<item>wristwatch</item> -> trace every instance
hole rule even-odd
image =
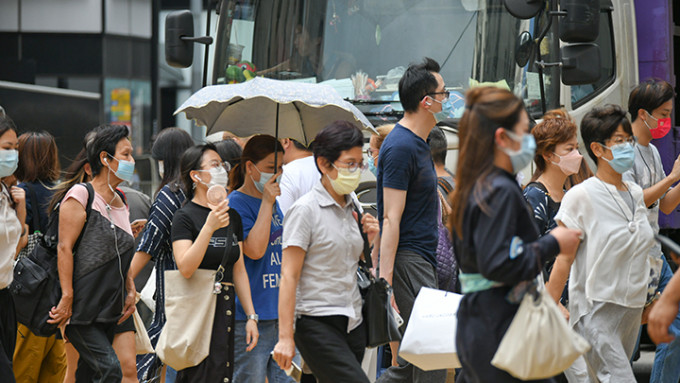
[[[249,320],[253,320],[257,323],[259,322],[259,318],[258,314],[250,314],[252,315],[248,315],[247,318]]]

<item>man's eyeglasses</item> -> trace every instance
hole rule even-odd
[[[443,91],[441,92],[436,92],[428,93],[428,95],[440,95],[438,94],[444,95],[444,97],[448,99],[450,96],[450,91]]]
[[[346,165],[345,170],[346,168],[349,172],[354,173],[358,168],[362,171],[366,170],[368,165],[362,161],[361,163],[351,162],[345,162],[337,160],[336,162]]]

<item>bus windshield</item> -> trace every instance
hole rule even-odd
[[[497,85],[528,97],[527,92],[526,70],[515,65],[515,44],[522,25],[528,29],[528,23],[514,18],[505,10],[502,0],[424,0],[416,2],[408,0],[226,0],[221,10],[212,83],[235,83],[256,75],[285,80],[325,83],[336,89],[343,98],[363,106],[363,110],[375,115],[400,111],[401,106],[398,102],[398,82],[409,63],[420,62],[425,57],[431,57],[441,64],[441,72],[454,105],[453,117],[460,117],[464,109],[463,93],[470,87],[481,83]]]

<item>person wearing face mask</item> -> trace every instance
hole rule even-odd
[[[137,247],[130,269],[134,278],[143,273],[149,261],[153,261],[155,269],[155,307],[153,319],[147,330],[151,343],[155,347],[158,341],[162,328],[166,322],[165,309],[165,270],[176,270],[176,266],[172,253],[172,245],[170,240],[172,220],[178,209],[184,204],[186,197],[180,178],[180,159],[183,153],[194,144],[190,135],[180,128],[173,127],[164,129],[157,135],[151,150],[152,157],[158,161],[158,167],[161,181],[150,210],[148,221],[141,235],[141,239]],[[176,372],[168,366],[165,373],[159,370],[162,363],[156,354],[148,354],[139,357],[137,361],[137,374],[140,381],[148,381],[158,374],[165,375],[165,383],[174,383]]]
[[[399,330],[405,331],[415,299],[421,287],[437,288],[436,262],[436,250],[438,242],[438,211],[437,178],[429,146],[426,141],[429,134],[445,110],[449,93],[441,76],[439,64],[430,58],[425,58],[422,63],[409,65],[399,83],[399,97],[404,110],[404,116],[385,139],[380,149],[377,176],[377,194],[378,216],[381,223],[379,274],[393,287],[393,307],[399,312],[405,323]],[[446,370],[424,371],[398,357],[398,366],[392,366],[379,377],[378,382],[445,382]]]
[[[655,233],[659,233],[659,211],[669,215],[680,203],[680,188],[672,186],[680,180],[680,155],[674,162],[670,174],[666,176],[657,147],[651,143],[651,139],[660,140],[671,130],[671,116],[675,93],[671,85],[665,81],[651,79],[640,84],[629,94],[628,109],[632,119],[632,130],[638,141],[635,147],[635,160],[632,168],[624,173],[624,180],[634,182],[643,188],[644,200],[647,207],[647,218]],[[665,344],[657,346],[650,382],[654,383],[667,382],[677,382],[680,378],[680,340]],[[672,271],[661,250],[661,245],[657,242],[654,247],[656,258],[650,279],[657,283],[650,284],[648,298],[655,299],[663,290],[673,275]],[[680,312],[671,327],[671,332],[680,336]],[[647,314],[654,302],[649,302],[643,314],[643,324],[645,323]]]
[[[209,355],[198,365],[178,371],[176,382],[231,382],[233,378],[235,352],[249,352],[257,345],[259,336],[257,323],[259,318],[252,304],[248,274],[245,267],[243,254],[243,231],[240,214],[229,207],[228,200],[217,201],[209,196],[209,188],[225,188],[228,180],[225,164],[212,144],[192,146],[183,153],[181,160],[181,177],[187,201],[183,207],[178,210],[173,219],[171,236],[174,255],[178,270],[185,278],[190,279],[198,269],[216,270],[225,262],[223,277],[220,288],[218,286],[214,319],[212,327]],[[237,294],[247,317],[244,349],[235,350],[235,300]]]
[[[134,242],[127,206],[116,189],[121,182],[131,180],[134,173],[133,149],[129,140],[127,127],[105,125],[98,128],[86,150],[92,176],[91,185],[81,184],[73,186],[66,194],[60,206],[59,223],[58,264],[62,296],[58,305],[51,310],[49,323],[54,323],[65,329],[64,334],[79,354],[76,382],[120,382],[123,377],[120,364],[112,345],[114,334],[124,328],[135,329],[130,317],[134,310],[135,290],[133,278],[128,271],[134,251]],[[91,213],[86,223],[86,213],[90,186],[94,194]],[[74,249],[74,245],[82,232],[79,246]]]
[[[20,238],[26,235],[27,231],[24,224],[26,215],[24,190],[15,186],[7,186],[6,178],[12,176],[18,165],[18,140],[14,123],[8,116],[1,116],[0,121],[0,376],[9,383],[15,382],[12,362],[16,341],[17,324],[15,316],[14,302],[8,287],[13,279],[13,269],[14,259],[18,251]]]
[[[386,125],[381,125],[375,128],[378,134],[372,133],[369,142],[369,147],[366,152],[368,159],[368,169],[377,179],[377,168],[379,152],[383,142],[387,135],[391,132],[395,125],[393,124],[384,124]]]
[[[592,349],[583,356],[587,367],[576,381],[636,382],[630,362],[638,336],[641,317],[646,300],[650,265],[656,256],[654,252],[654,232],[648,220],[641,187],[631,181],[625,181],[622,175],[633,166],[635,155],[633,132],[625,111],[615,104],[591,109],[582,119],[580,131],[589,156],[597,165],[596,175],[570,189],[564,196],[555,220],[559,226],[581,230],[583,238],[573,262],[569,279],[569,322],[572,328],[591,344]]]
[[[557,226],[554,219],[566,190],[565,185],[568,177],[574,175],[579,171],[583,158],[578,149],[577,127],[566,111],[559,109],[549,111],[542,117],[542,121],[533,128],[531,132],[536,142],[536,151],[534,159],[536,169],[530,181],[524,189],[524,195],[531,206],[534,214],[534,220],[539,230],[540,235],[544,235]],[[548,290],[560,305],[568,319],[568,313],[564,307],[566,303],[566,293],[561,301],[572,258],[559,255],[554,262],[550,261],[545,265],[544,276]],[[559,265],[554,275],[552,273],[554,264]]]
[[[359,217],[351,194],[359,185],[362,171],[366,168],[362,156],[363,135],[360,129],[347,121],[337,121],[325,127],[315,138],[313,149],[315,162],[321,177],[312,190],[294,203],[284,219],[282,269],[279,303],[279,331],[278,342],[274,348],[274,358],[282,369],[289,370],[297,347],[319,383],[346,383],[369,382],[361,364],[366,345],[366,329],[362,319],[362,299],[357,286],[356,272],[363,249],[363,240],[356,220],[360,218],[371,245],[379,231],[377,219],[366,213]]]
[[[235,357],[234,383],[245,382],[264,383],[266,379],[271,382],[292,382],[292,378],[286,376],[273,359],[271,353],[278,338],[278,308],[279,284],[281,273],[281,237],[283,229],[283,215],[276,199],[281,193],[277,179],[281,173],[282,160],[285,154],[282,146],[273,136],[259,135],[251,138],[245,146],[238,165],[230,172],[230,206],[241,215],[244,234],[244,261],[249,278],[253,303],[259,316],[258,329],[260,333],[258,344],[251,352],[238,352]],[[246,347],[246,313],[237,299],[236,316],[235,348],[243,351]]]
[[[459,278],[463,295],[458,312],[456,345],[462,366],[462,374],[456,378],[475,383],[521,381],[490,363],[519,307],[519,303],[506,299],[513,289],[535,279],[541,272],[544,264],[560,253],[573,256],[579,241],[580,231],[557,227],[541,237],[515,177],[516,173],[528,165],[533,158],[535,145],[533,137],[529,132],[529,118],[521,100],[507,90],[491,87],[480,87],[469,90],[466,95],[466,108],[459,125],[460,152],[456,174],[456,188],[451,196],[452,208],[449,223],[453,230],[452,236],[457,239],[456,255],[461,272]],[[536,382],[555,382],[552,378]]]

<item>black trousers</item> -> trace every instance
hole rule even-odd
[[[319,383],[368,383],[369,381],[361,366],[366,346],[366,325],[362,323],[356,328],[347,334],[348,317],[342,316],[326,316],[322,317],[302,316],[296,322],[296,327],[294,337],[295,342],[305,362],[310,368]]]
[[[0,375],[2,382],[14,383],[15,379],[12,364],[14,351],[16,343],[17,325],[15,314],[15,309],[13,299],[8,288],[0,290]]]
[[[105,324],[99,323],[95,323],[87,325],[76,325],[70,324],[66,326],[66,335],[68,339],[79,354],[79,358],[76,373],[76,383],[84,382],[103,383],[116,383],[122,381],[122,372],[118,358],[112,346],[116,324],[115,322]]]

